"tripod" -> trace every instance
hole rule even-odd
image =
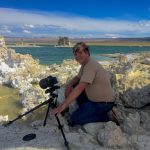
[[[24,116],[30,113],[44,105],[48,104],[48,106],[46,114],[43,125],[44,127],[46,124],[47,119],[50,107],[52,108],[56,108],[56,103],[54,101],[55,97],[57,102],[57,99],[58,95],[53,93],[50,94],[53,96],[44,102],[38,105],[29,111],[23,114],[18,116],[18,117],[13,120],[8,122],[8,123],[4,125],[6,127],[13,123],[14,122],[18,120]],[[70,150],[69,145],[69,144],[66,138],[63,130],[63,126],[62,126],[58,117],[58,116],[55,115],[58,125],[58,129],[60,129],[63,137],[64,139],[64,145],[66,146],[67,150]]]

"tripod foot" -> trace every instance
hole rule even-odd
[[[9,123],[3,124],[4,127],[8,127],[12,122],[12,121],[7,122]]]
[[[66,140],[64,143],[65,147],[66,145],[67,150],[70,150],[69,144]]]

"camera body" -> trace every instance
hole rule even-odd
[[[49,76],[45,78],[40,80],[39,84],[42,89],[51,88],[55,86],[55,84],[59,83],[58,82],[56,77]]]
[[[61,87],[56,85],[58,82],[56,77],[49,76],[45,78],[40,80],[39,84],[42,89],[46,89],[45,92],[46,93],[50,93],[50,95],[54,98],[59,96],[53,92],[55,91],[55,90],[60,88]]]

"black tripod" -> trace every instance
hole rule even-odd
[[[51,93],[51,96],[53,96],[44,102],[38,105],[29,111],[23,114],[18,116],[18,117],[13,120],[8,122],[8,123],[3,126],[7,127],[8,126],[17,120],[30,113],[44,105],[48,104],[48,106],[46,114],[43,125],[44,127],[46,124],[47,119],[50,107],[52,108],[56,108],[56,103],[58,95],[53,93]],[[69,145],[69,144],[66,138],[63,130],[63,126],[62,126],[58,117],[58,116],[55,115],[58,125],[58,129],[60,129],[63,137],[64,139],[64,145],[66,146],[67,150],[70,150]],[[54,103],[54,100],[56,97],[56,101]]]

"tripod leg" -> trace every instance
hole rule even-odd
[[[44,105],[48,103],[50,103],[51,99],[48,99],[48,100],[38,105],[27,112],[23,113],[25,114],[20,115],[16,118],[14,120],[10,121],[6,124],[4,124],[5,127],[9,126],[9,125],[18,120],[24,116],[30,113]]]
[[[58,116],[55,115],[56,119],[58,123],[58,128],[60,129],[65,142],[64,143],[65,147],[66,145],[67,150],[70,150],[68,141],[67,140],[63,131],[63,129],[59,119]]]
[[[50,102],[49,102],[46,114],[43,125],[44,127],[46,124],[46,123],[49,111],[51,105]]]

